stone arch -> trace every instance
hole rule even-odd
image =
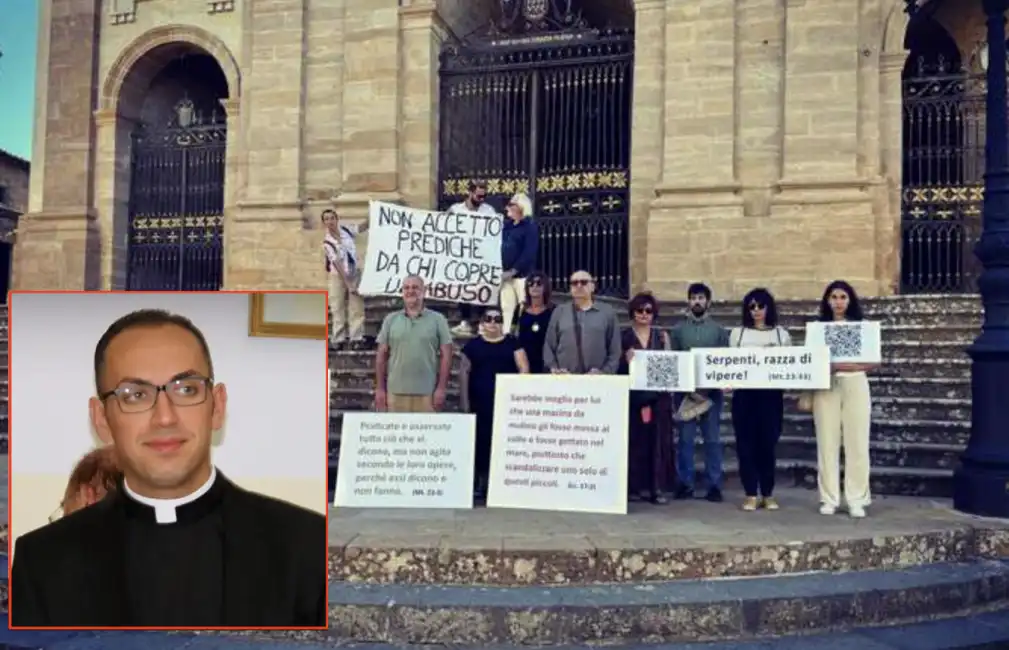
[[[147,86],[165,66],[168,62],[182,54],[196,50],[209,55],[217,61],[227,81],[229,99],[234,100],[241,96],[241,77],[239,67],[227,46],[216,36],[199,27],[187,25],[166,25],[149,30],[129,44],[121,53],[107,74],[99,101],[101,109],[117,114],[123,109],[138,106]]]
[[[883,24],[881,50],[883,55],[907,54],[905,43],[905,37],[909,23],[909,17],[905,9],[905,0],[892,0],[891,5]]]

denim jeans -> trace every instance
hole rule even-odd
[[[693,490],[695,479],[695,443],[700,431],[704,446],[704,470],[708,489],[714,487],[721,488],[723,475],[723,449],[720,438],[721,416],[725,397],[721,391],[714,391],[707,396],[714,402],[710,409],[701,417],[691,421],[678,423],[679,431],[677,458],[678,480],[680,484]]]

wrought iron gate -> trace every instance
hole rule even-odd
[[[985,124],[985,80],[983,75],[971,75],[947,64],[943,58],[918,57],[905,75],[903,93],[903,150],[904,154],[902,200],[902,291],[908,293],[949,292],[975,292],[979,267],[972,250],[980,234],[983,191]]]
[[[206,117],[200,115],[188,99],[177,104],[172,120],[163,126],[143,126],[133,134],[127,281],[128,290],[182,291],[219,290],[223,283],[223,217],[226,135],[225,117],[214,112]]]
[[[514,192],[526,192],[533,200],[540,233],[540,267],[550,276],[555,288],[564,291],[571,273],[582,268],[596,275],[599,293],[624,297],[628,294],[629,256],[628,202],[634,33],[627,30],[595,30],[578,27],[541,35],[448,46],[441,55],[441,106],[439,180],[441,210],[465,198],[469,181],[480,179],[488,182],[488,198],[500,211]]]

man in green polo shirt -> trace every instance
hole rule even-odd
[[[384,320],[377,339],[378,347],[376,355],[376,409],[380,411],[401,412],[431,412],[440,410],[444,405],[453,356],[452,337],[446,317],[424,306],[425,285],[423,279],[414,274],[404,279],[402,289],[404,309],[388,314]]]

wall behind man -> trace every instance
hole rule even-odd
[[[88,399],[94,395],[93,356],[97,341],[112,322],[135,309],[161,308],[189,317],[208,339],[217,380],[227,386],[229,399],[225,427],[215,438],[214,458],[217,466],[237,484],[325,514],[328,428],[327,354],[326,341],[249,337],[249,298],[247,294],[204,294],[78,293],[74,294],[14,294],[11,303],[11,447],[11,538],[46,524],[63,495],[69,473],[80,458],[97,444],[88,414]]]

